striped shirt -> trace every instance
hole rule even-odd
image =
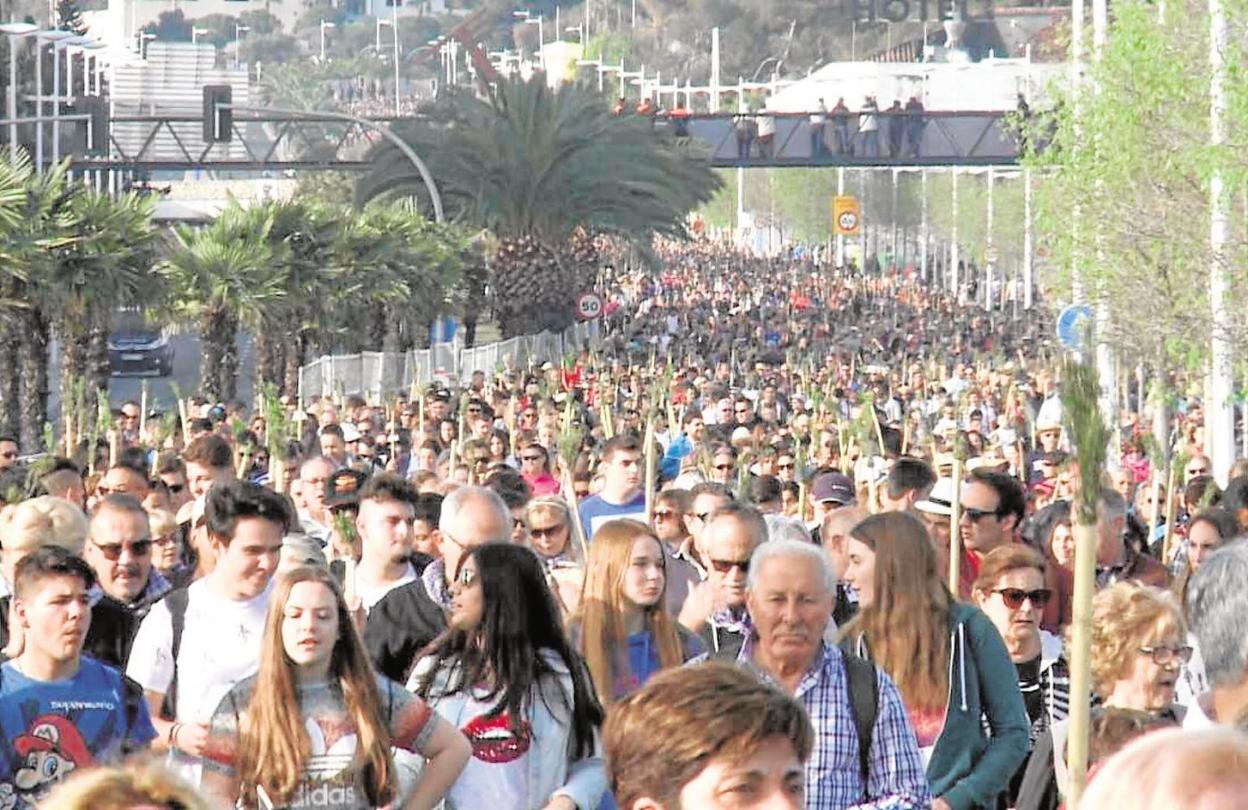
[[[843,652],[835,646],[825,644],[799,683],[794,696],[804,704],[815,729],[815,746],[806,765],[806,810],[925,810],[931,806],[932,797],[914,732],[910,725],[897,688],[887,675],[878,670],[878,708],[869,755],[869,784],[863,785],[859,764],[859,744],[849,692]],[[748,636],[738,657],[738,663],[755,672],[765,681],[775,684],[774,680],[754,663],[752,654],[755,638]]]

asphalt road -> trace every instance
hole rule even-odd
[[[200,349],[198,336],[193,333],[175,334],[170,339],[174,349],[173,374],[167,377],[147,376],[115,376],[110,379],[109,396],[111,405],[116,409],[127,400],[140,401],[143,381],[147,380],[149,409],[166,411],[176,408],[173,386],[177,384],[185,397],[199,390]],[[243,402],[251,403],[253,396],[251,373],[255,370],[251,336],[243,335],[238,342],[240,365],[238,396]],[[49,415],[59,415],[59,350],[54,340],[49,371],[52,391],[49,398]]]

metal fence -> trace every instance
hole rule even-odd
[[[548,361],[559,363],[568,352],[578,352],[583,348],[598,348],[600,340],[600,321],[575,324],[563,333],[542,332],[469,348],[462,347],[458,338],[451,343],[434,343],[430,348],[403,353],[393,352],[364,352],[359,354],[323,356],[299,369],[299,397],[302,402],[317,396],[361,395],[372,401],[379,401],[409,391],[413,382],[423,386],[435,380],[468,382],[473,372],[479,370],[490,374],[502,366],[521,369]]]

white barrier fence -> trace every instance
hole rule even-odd
[[[452,343],[434,343],[430,348],[405,352],[363,352],[358,354],[323,356],[299,369],[299,397],[302,402],[317,396],[361,395],[375,402],[409,391],[413,382],[422,387],[435,380],[469,382],[473,371],[484,371],[488,376],[501,366],[521,369],[548,361],[559,363],[570,352],[577,353],[583,348],[597,348],[600,340],[600,321],[577,323],[562,333],[545,332],[467,348],[461,346],[458,337]]]

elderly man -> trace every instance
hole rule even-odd
[[[1244,631],[1244,618],[1248,613],[1248,591],[1243,587],[1248,578],[1248,542],[1236,541],[1214,552],[1201,566],[1189,582],[1186,607],[1192,631],[1197,640],[1205,674],[1212,690],[1201,695],[1188,707],[1183,723],[1185,729],[1207,728],[1215,724],[1236,725],[1248,710],[1248,644]]]
[[[1096,575],[1098,587],[1105,587],[1119,581],[1126,580],[1161,588],[1167,587],[1169,583],[1169,574],[1163,565],[1152,558],[1137,552],[1124,540],[1123,531],[1126,518],[1126,503],[1121,494],[1110,488],[1106,487],[1101,489],[1097,513],[1097,564]]]
[[[331,532],[332,516],[326,506],[327,482],[333,471],[332,465],[323,457],[313,457],[304,462],[300,468],[299,479],[300,485],[299,489],[303,508],[298,510],[297,516],[299,524],[307,535],[314,538],[323,545],[328,543]]]
[[[701,539],[709,578],[691,592],[679,617],[680,623],[690,630],[699,633],[711,654],[733,656],[741,647],[750,631],[749,619],[746,609],[746,582],[752,554],[768,537],[767,527],[761,514],[751,507],[733,501],[722,506],[709,517]]]
[[[98,585],[105,595],[120,603],[139,617],[145,616],[149,608],[171,589],[171,584],[152,566],[152,545],[148,516],[139,500],[128,494],[110,494],[98,501],[91,515],[88,541],[84,548],[84,558],[93,568]]]
[[[737,655],[738,663],[798,698],[805,706],[816,731],[815,747],[806,767],[806,806],[813,808],[844,808],[868,802],[892,808],[930,808],[932,800],[917,742],[896,686],[885,673],[823,641],[833,610],[835,578],[826,554],[816,546],[798,541],[777,540],[760,545],[750,562],[746,601],[753,628]]]
[[[429,564],[417,579],[389,591],[370,611],[363,636],[370,655],[379,671],[393,680],[401,682],[405,679],[417,655],[446,628],[446,614],[450,604],[450,583],[467,551],[489,542],[509,542],[512,529],[512,516],[502,498],[491,489],[465,485],[453,491],[442,503],[437,536],[439,559]]]

